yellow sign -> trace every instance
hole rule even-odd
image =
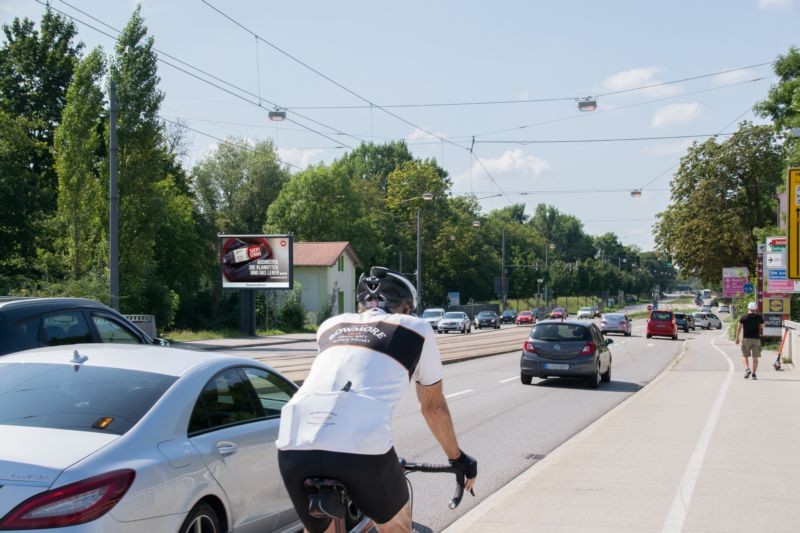
[[[787,189],[787,262],[788,262],[787,275],[789,279],[800,279],[800,168],[790,168],[788,172]]]
[[[765,312],[769,313],[778,314],[788,314],[790,311],[790,300],[787,298],[766,298],[765,301]]]

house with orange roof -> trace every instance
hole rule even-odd
[[[319,323],[329,309],[330,316],[346,312],[352,312],[356,310],[355,294],[357,281],[356,274],[357,269],[363,269],[363,262],[348,241],[340,241],[336,242],[293,242],[293,277],[302,287],[302,303],[314,322]]]

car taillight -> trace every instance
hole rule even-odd
[[[135,478],[135,470],[123,469],[96,476],[38,494],[21,503],[0,520],[0,530],[17,530],[51,528],[70,526],[85,523],[99,518],[115,506],[128,490]]]
[[[524,344],[523,349],[528,352],[531,353],[536,353],[536,350],[533,342],[529,340],[527,340]]]
[[[595,343],[590,341],[580,350],[579,355],[581,356],[592,355],[596,351],[597,347]]]

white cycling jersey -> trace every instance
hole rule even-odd
[[[282,450],[326,450],[338,452],[383,455],[391,448],[391,420],[397,406],[408,389],[411,379],[422,385],[432,385],[442,380],[443,374],[441,359],[433,330],[427,322],[409,315],[388,313],[376,308],[360,313],[346,313],[329,318],[319,328],[317,338],[320,350],[306,379],[298,391],[282,410],[280,429],[276,446]],[[351,388],[344,391],[348,382]]]

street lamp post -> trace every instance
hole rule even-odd
[[[550,298],[549,289],[549,277],[548,251],[554,251],[556,247],[554,243],[549,243],[545,248],[545,270],[547,273],[547,282],[545,285],[545,308],[549,308],[549,296]]]
[[[541,284],[544,280],[542,278],[538,278],[537,281],[537,306],[541,307],[541,292],[540,287],[541,289]]]
[[[416,282],[417,298],[416,307],[418,313],[422,311],[422,269],[421,246],[421,208],[417,206],[417,241],[416,258],[417,262],[416,275]],[[429,201],[433,199],[433,193],[425,192],[421,196],[409,199],[410,200],[422,198],[425,201]]]

